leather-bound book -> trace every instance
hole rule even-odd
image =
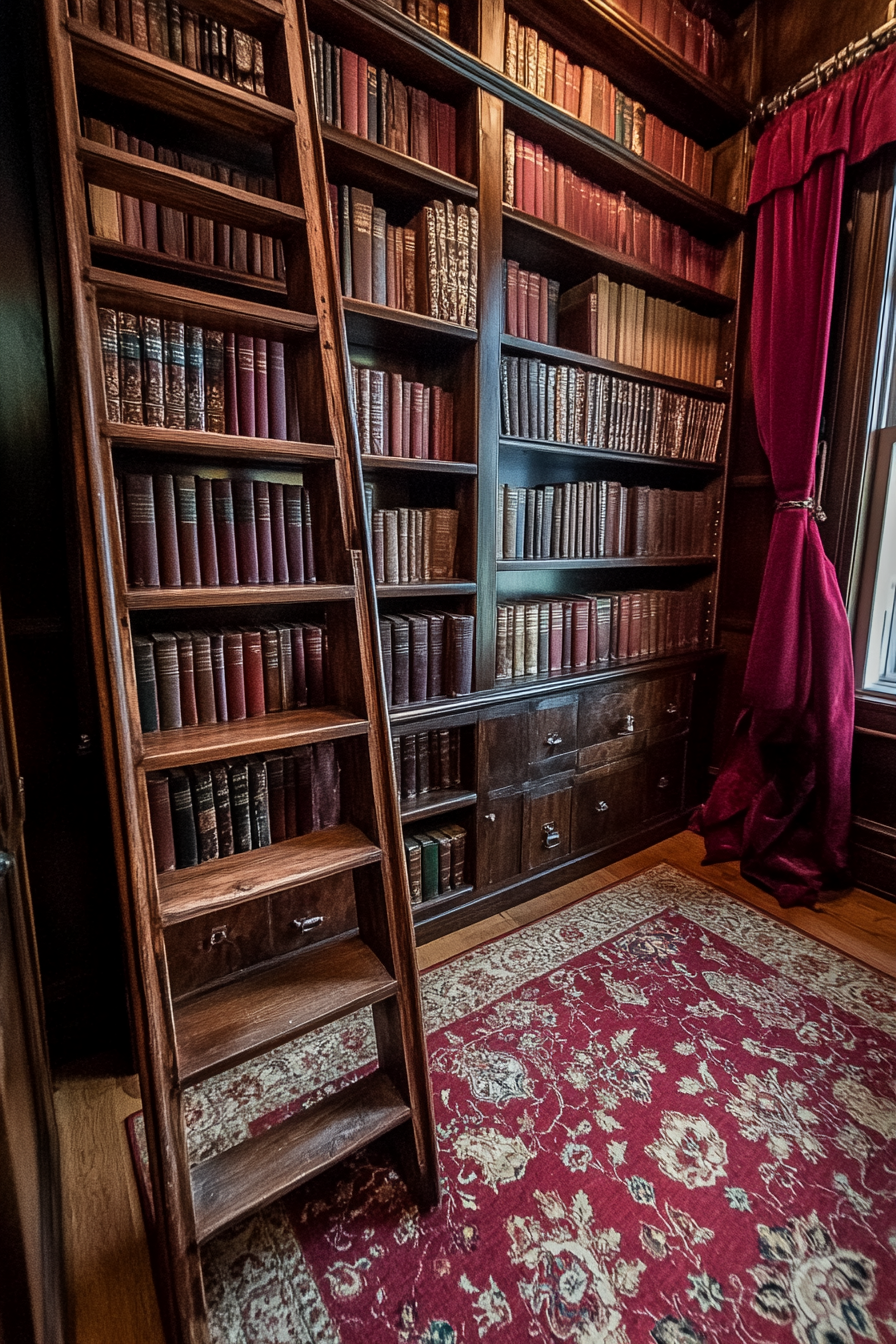
[[[216,813],[211,773],[208,765],[191,766],[189,773],[196,830],[198,857],[200,863],[219,857]]]
[[[215,762],[208,767],[210,778],[217,836],[218,856],[224,857],[234,854],[234,836],[228,772],[225,762]]]
[[[351,212],[352,293],[355,298],[369,302],[373,300],[372,233],[374,204],[372,193],[353,186],[350,190]]]
[[[178,584],[187,587],[199,586],[201,582],[201,572],[198,535],[196,478],[191,475],[176,475],[172,480],[179,576]],[[161,476],[156,476],[157,518],[159,514],[158,504]],[[169,586],[166,582],[163,577],[163,586]],[[159,539],[161,544],[162,538],[160,530]]]
[[[406,865],[412,906],[421,903],[423,898],[422,883],[421,845],[418,839],[407,834],[404,838],[404,848]]]
[[[198,715],[194,671],[194,662],[192,637],[190,632],[174,631],[178,669],[181,717],[182,726],[192,726],[198,724]]]
[[[388,620],[392,629],[392,705],[399,706],[408,704],[410,697],[410,629],[407,617],[397,616],[389,616]]]
[[[181,702],[180,696],[181,688],[177,642],[173,634],[164,632],[152,634],[153,649],[156,673],[156,682],[159,718],[159,726],[163,731],[182,727]]]
[[[130,247],[141,249],[143,245],[140,203],[137,198],[120,193],[120,202],[122,229],[122,241]],[[130,139],[126,131],[116,128],[114,132],[116,148],[125,153],[130,153]]]
[[[295,764],[295,787],[297,835],[305,835],[315,829],[314,818],[312,773],[313,775],[313,759],[312,748],[309,744],[294,749],[292,754]]]
[[[167,255],[177,258],[187,258],[187,248],[186,218],[184,212],[160,204],[158,211],[158,232],[159,250]],[[176,168],[180,167],[178,154],[172,150],[161,146],[156,149],[156,161],[167,166]]]
[[[200,630],[190,631],[190,638],[192,643],[193,677],[197,721],[202,724],[215,723],[217,719],[210,638],[207,632]]]
[[[330,741],[313,744],[312,785],[312,802],[314,813],[314,829],[325,829],[338,825],[341,817],[340,780],[340,768],[334,743]]]
[[[237,585],[240,581],[237,559],[233,489],[231,481],[224,479],[215,479],[212,483],[212,494],[214,510],[215,538],[220,583],[225,586]]]
[[[426,617],[428,625],[427,674],[427,698],[432,699],[441,697],[445,692],[445,658],[446,636],[446,613],[436,611],[423,613]]]
[[[293,663],[291,633],[291,626],[284,624],[277,624],[274,628],[276,632],[279,646],[279,664],[280,698],[281,707],[285,711],[297,708]]]
[[[435,897],[439,894],[438,880],[438,868],[439,862],[438,843],[431,835],[424,833],[418,833],[413,838],[420,844],[421,852],[421,874],[422,900],[426,901]]]
[[[248,852],[253,848],[251,818],[248,761],[240,758],[226,761],[229,780],[230,803],[235,853]]]
[[[270,846],[271,840],[268,786],[266,765],[262,758],[253,756],[247,759],[249,779],[249,801],[252,843],[252,848],[256,849]]]
[[[443,894],[451,888],[451,836],[442,828],[429,831],[428,836],[436,843],[438,858],[437,865],[438,879],[438,894]]]
[[[180,769],[173,769],[169,772],[171,813],[176,863],[176,868],[181,869],[196,866],[199,861],[199,852],[196,821],[190,780],[186,772]]]
[[[168,57],[169,51],[169,44],[166,7],[165,0],[146,0],[148,46],[151,53],[158,56]]]
[[[142,245],[145,250],[156,252],[160,251],[159,220],[159,208],[156,203],[140,199],[139,203],[141,220]],[[136,152],[140,157],[151,160],[156,160],[156,152],[154,146],[147,141],[140,140],[136,141]]]
[[[412,703],[427,700],[428,684],[429,622],[424,614],[408,614],[409,640],[409,698]]]
[[[381,138],[379,124],[379,73],[373,62],[368,62],[366,76],[367,122],[366,135],[368,140],[374,143],[381,143]],[[365,94],[365,88],[359,88],[359,98],[363,98]]]
[[[453,890],[464,885],[466,832],[464,828],[456,823],[450,823],[441,828],[442,833],[450,839],[450,885]]]
[[[173,477],[167,473],[156,473],[153,478],[153,490],[156,534],[159,560],[160,583],[162,587],[181,587],[181,580]]]
[[[265,753],[264,760],[267,778],[269,822],[271,843],[279,843],[287,838],[285,795],[285,779],[283,757],[279,752]]]
[[[227,269],[231,269],[232,231],[230,224],[215,221],[213,225],[213,236],[214,264]],[[215,179],[222,185],[231,185],[231,169],[227,164],[215,163],[213,170]]]
[[[303,635],[308,706],[314,708],[323,706],[326,702],[324,671],[324,649],[323,630],[317,625],[303,625]]]
[[[227,722],[229,718],[223,639],[223,633],[219,630],[211,630],[202,633],[208,637],[209,651],[214,700],[215,720],[219,722]]]
[[[257,629],[243,628],[241,632],[243,649],[243,667],[247,718],[260,717],[266,713],[265,693],[265,675],[261,631]]]
[[[201,431],[206,431],[204,334],[201,327],[188,324],[185,328],[185,383],[186,429]]]
[[[297,808],[296,762],[294,755],[289,751],[282,754],[283,770],[283,794],[285,838],[289,839],[293,838],[299,834],[299,826]]]
[[[171,60],[178,64],[183,64],[183,48],[181,24],[181,7],[178,0],[167,0],[168,14],[169,46],[169,55]],[[119,0],[120,5],[126,4],[129,0]]]
[[[129,587],[160,587],[160,575],[153,484],[153,477],[148,474],[126,473],[124,479],[125,532],[126,538],[128,579]]]
[[[236,392],[238,433],[244,437],[255,437],[256,431],[254,344],[253,337],[239,333],[236,338]]]
[[[257,437],[269,438],[268,374],[268,343],[264,338],[254,337],[254,379],[255,433]]]
[[[156,873],[162,873],[174,870],[177,866],[169,788],[169,780],[167,772],[148,772],[146,776],[146,784],[154,851]]]
[[[254,499],[254,519],[255,525],[258,571],[258,581],[262,584],[272,584],[274,580],[273,550],[270,489],[268,481],[254,481],[253,485]]]
[[[163,323],[163,356],[165,415],[165,424],[167,428],[186,429],[186,384],[184,323],[173,319],[165,319]]]
[[[272,626],[263,626],[260,631],[263,668],[264,698],[266,712],[280,712],[284,707],[282,701],[280,671],[280,643],[277,630]]]
[[[291,647],[291,662],[293,682],[293,708],[305,708],[308,703],[308,692],[305,653],[305,643],[302,625],[293,625],[288,628]]]
[[[231,432],[227,430],[225,411],[225,366],[224,333],[220,331],[205,330],[204,335],[204,380],[205,428],[210,432],[218,433]]]
[[[368,63],[365,57],[359,56],[358,61],[357,86],[358,90],[358,135],[364,139],[368,138],[368,117],[369,105],[367,96],[368,74]],[[337,125],[339,121],[338,115],[335,119]]]
[[[247,717],[245,672],[244,665],[243,634],[240,630],[228,628],[223,631],[223,654],[228,713],[228,721],[240,721]]]
[[[216,537],[215,506],[212,480],[202,477],[195,477],[197,533],[200,573],[202,586],[218,586],[220,582]]]
[[[307,487],[303,486],[301,494],[303,554],[304,560],[304,583],[316,583],[316,574],[310,493]]]
[[[375,304],[385,305],[387,285],[386,268],[386,211],[381,208],[374,208],[372,212],[371,235],[371,299]]]
[[[283,491],[285,526],[285,545],[288,564],[289,582],[293,584],[300,584],[305,582],[304,552],[302,518],[302,487],[293,485],[284,485]]]
[[[113,423],[120,423],[122,419],[119,371],[118,316],[115,309],[100,307],[98,313],[107,419]]]
[[[267,343],[267,389],[268,433],[271,438],[285,440],[288,436],[284,346],[282,342],[271,339]]]
[[[421,796],[429,793],[431,789],[431,761],[429,745],[430,734],[426,732],[414,735],[415,741],[416,771],[417,794]]]
[[[153,640],[144,636],[135,636],[133,640],[133,650],[137,696],[141,727],[143,733],[157,731],[160,725]]]
[[[121,402],[121,420],[127,424],[144,424],[142,388],[142,355],[139,319],[132,313],[118,312],[117,317],[119,368],[119,387]]]
[[[238,583],[242,585],[257,585],[259,581],[259,560],[257,539],[254,483],[250,480],[237,479],[232,482],[232,490]]]
[[[392,642],[392,626],[388,618],[380,618],[378,623],[379,627],[381,655],[387,702],[390,707],[393,702],[393,665]]]
[[[358,55],[346,49],[337,49],[341,79],[342,117],[342,128],[352,134],[358,135]]]
[[[284,488],[282,484],[274,482],[265,482],[268,497],[267,506],[269,518],[271,561],[270,567],[271,577],[261,581],[282,584],[289,583],[289,567],[286,538],[286,528],[284,494]],[[259,537],[259,555],[260,575],[262,564],[261,554],[262,542]],[[259,518],[259,502],[256,498],[256,517]]]

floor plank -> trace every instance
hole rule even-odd
[[[93,1076],[75,1072],[58,1078],[55,1096],[61,1143],[67,1267],[70,1296],[69,1344],[164,1344],[154,1293],[138,1197],[122,1121],[140,1106],[137,1080],[111,1077],[100,1070]],[[736,862],[702,867],[703,843],[697,836],[684,831],[651,848],[488,919],[424,945],[417,954],[421,969],[440,963],[661,862],[670,863],[876,969],[896,974],[896,904],[857,889],[824,898],[816,909],[781,910],[774,899],[741,878]]]

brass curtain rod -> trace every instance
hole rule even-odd
[[[816,64],[812,70],[781,93],[759,101],[753,110],[750,120],[750,128],[754,139],[763,130],[767,123],[797,100],[819,89],[836,77],[855,67],[866,59],[896,41],[896,0],[890,0],[887,13],[887,20],[879,27],[862,38],[848,44],[828,60]]]

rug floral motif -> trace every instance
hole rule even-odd
[[[844,1344],[896,1340],[896,1000],[893,983],[676,870],[662,865],[422,976],[443,1179],[442,1205],[422,1218],[389,1162],[388,1146],[372,1147],[209,1245],[204,1260],[214,1344],[511,1344],[530,1340],[579,1344]],[[262,1129],[369,1067],[373,1052],[369,1013],[273,1053],[262,1070],[242,1068],[192,1090],[188,1112],[195,1159]]]

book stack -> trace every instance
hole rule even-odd
[[[501,356],[501,399],[502,435],[706,463],[715,462],[724,415],[724,404],[609,374],[531,359]]]
[[[477,326],[479,217],[477,207],[434,199],[405,227],[394,227],[387,222],[385,209],[375,207],[372,194],[362,189],[330,186],[330,201],[344,296],[421,314],[473,328]]]
[[[405,803],[423,797],[434,791],[456,789],[461,787],[460,752],[460,728],[450,728],[402,735],[392,738],[393,761],[399,800]]]
[[[617,593],[561,595],[550,599],[499,603],[497,609],[496,680],[584,671],[597,666],[657,658],[705,646],[709,595],[701,590],[647,590]]]
[[[265,847],[304,834],[340,824],[340,767],[332,741],[180,769],[147,773],[146,779],[157,873],[192,867],[217,858]]]
[[[456,174],[456,109],[404,83],[355,53],[326,42],[313,32],[310,36],[314,86],[319,115],[322,121],[452,174]]]
[[[234,628],[159,632],[132,639],[141,728],[144,733],[176,729],[193,725],[236,721],[299,708],[323,706],[326,702],[326,630],[320,625],[294,623]]]
[[[103,307],[98,309],[107,417],[110,422],[204,431],[254,437],[297,440],[301,438],[293,369],[287,369],[283,342],[193,326],[176,319],[142,316]]]
[[[315,583],[316,577],[309,491],[304,487],[263,480],[209,478],[163,473],[125,473],[119,484],[119,513],[129,584],[133,588],[211,587],[237,585]]]
[[[717,27],[699,12],[708,6],[700,0],[688,6],[680,0],[620,0],[620,6],[658,40],[702,73],[711,78],[719,78],[722,63],[724,40]]]
[[[611,480],[572,482],[534,487],[503,486],[498,495],[497,528],[497,559],[581,559],[620,556],[706,556],[712,553],[716,500],[701,492],[655,489],[645,486],[627,487]]]
[[[558,316],[559,282],[521,268],[518,262],[506,259],[502,264],[505,302],[505,332],[510,335],[556,346],[558,337]]]
[[[506,129],[504,203],[568,231],[707,288],[717,288],[721,265],[722,251],[661,218],[623,193],[614,193],[577,174],[572,168],[556,161],[540,147]]]
[[[215,222],[89,183],[87,189],[93,236],[132,247],[270,279],[285,279],[285,263],[281,240],[219,222]],[[268,198],[276,198],[277,191],[274,177],[248,173],[241,167],[158,146],[96,118],[83,117],[83,135],[91,141]]]
[[[454,456],[454,399],[452,394],[441,387],[403,379],[401,374],[352,365],[352,373],[361,453],[373,455],[452,461]]]
[[[458,519],[458,510],[437,508],[373,509],[371,531],[375,582],[382,584],[396,584],[445,581],[454,578]]]
[[[263,46],[259,39],[243,31],[182,6],[175,0],[69,0],[68,9],[70,15],[141,49],[258,95],[265,95]]]
[[[535,30],[508,13],[506,21],[504,70],[509,78],[682,181],[707,195],[711,194],[713,157],[692,139],[668,126],[646,110],[643,104],[625,94],[601,72],[591,67],[573,64],[565,53],[554,48]]]
[[[464,886],[464,871],[466,830],[454,822],[435,829],[405,834],[404,843],[405,854],[411,895],[411,904],[415,905]]]
[[[418,611],[418,612],[381,617],[379,623],[387,698],[390,705],[397,706],[471,693],[474,634],[474,616],[442,611]]]
[[[644,290],[628,284],[618,284],[602,273],[564,293],[560,301],[558,324],[561,345],[585,354],[693,382],[714,385],[717,368],[719,335],[719,319],[692,312],[668,301],[648,296]]]
[[[383,0],[389,7],[412,18],[445,39],[450,39],[450,6],[440,0]]]

